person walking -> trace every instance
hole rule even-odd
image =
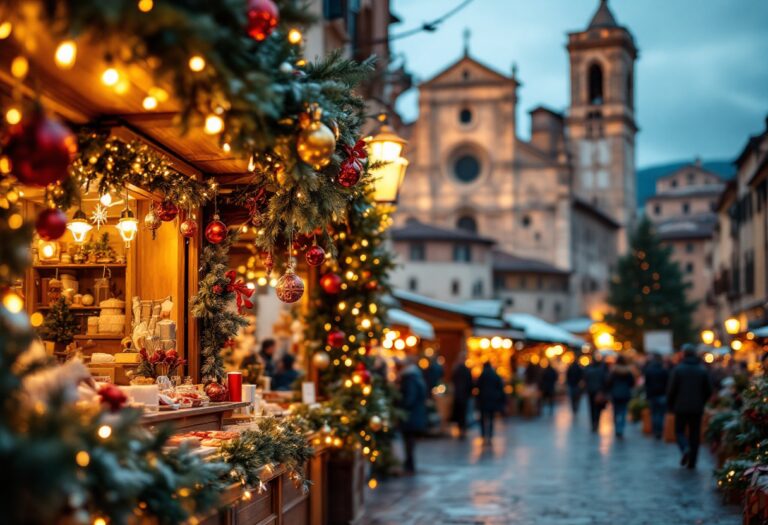
[[[672,370],[667,393],[667,401],[675,417],[675,431],[678,445],[681,452],[681,466],[695,470],[701,434],[701,422],[705,405],[712,393],[712,387],[709,375],[705,367],[697,355],[694,345],[686,344],[683,348],[683,360]]]
[[[591,427],[593,434],[598,431],[600,416],[607,403],[606,394],[607,371],[605,365],[599,360],[599,356],[595,354],[592,361],[584,370],[584,377],[585,385],[588,396],[590,411]]]
[[[666,411],[666,396],[669,378],[669,373],[664,365],[662,356],[659,354],[654,354],[644,371],[644,380],[646,397],[648,401],[651,414],[651,422],[652,432],[657,440],[662,439],[664,423]]]
[[[542,412],[544,407],[548,407],[550,416],[554,414],[554,405],[556,386],[558,379],[558,373],[551,365],[548,361],[541,371],[541,375],[539,383],[539,388],[541,393],[542,403]]]
[[[502,411],[505,397],[503,386],[503,381],[493,368],[490,363],[486,361],[483,366],[483,369],[476,383],[477,391],[477,402],[481,417],[481,434],[485,442],[489,443],[493,435],[494,418],[497,411]]]
[[[575,416],[578,412],[583,388],[584,372],[583,368],[579,363],[577,359],[575,359],[569,366],[566,373],[566,380],[572,411]]]
[[[421,372],[411,357],[398,361],[400,398],[399,406],[405,414],[400,426],[403,437],[406,458],[404,465],[405,474],[415,474],[415,448],[417,436],[425,430],[428,422],[426,405],[427,397],[427,390],[426,383]]]
[[[467,415],[470,401],[472,396],[473,380],[470,369],[465,365],[465,354],[462,352],[452,370],[453,402],[451,420],[457,424],[459,429],[459,436],[462,440],[466,437],[467,421]]]
[[[296,359],[294,355],[286,352],[281,358],[278,369],[273,378],[271,386],[272,390],[279,391],[288,391],[292,390],[294,385],[300,376],[299,372],[293,368]]]
[[[635,376],[625,357],[621,354],[608,377],[608,390],[613,408],[615,436],[623,440],[626,423],[628,406],[636,380]]]

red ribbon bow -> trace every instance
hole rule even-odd
[[[236,295],[236,304],[238,309],[238,313],[242,314],[242,308],[252,308],[253,304],[249,298],[253,295],[253,290],[248,288],[242,280],[236,280],[236,272],[233,270],[229,270],[225,275],[230,281],[226,288],[228,292],[234,292]]]
[[[362,138],[352,147],[344,144],[344,148],[349,158],[348,160],[351,162],[356,162],[362,165],[362,160],[367,158],[366,142]]]

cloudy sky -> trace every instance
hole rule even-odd
[[[692,158],[698,154],[707,159],[730,159],[737,155],[749,135],[763,131],[768,110],[768,0],[611,0],[610,5],[619,23],[629,27],[641,52],[637,68],[637,107],[640,132],[638,139],[638,165],[642,167],[664,162]],[[568,101],[568,66],[565,45],[567,32],[585,28],[599,0],[473,0],[465,9],[447,20],[435,33],[422,33],[393,42],[393,51],[404,56],[408,67],[418,81],[427,79],[460,57],[462,50],[462,34],[465,27],[471,30],[471,55],[503,72],[509,72],[513,62],[517,62],[523,86],[519,92],[518,124],[524,135],[528,134],[527,110],[541,103],[559,110],[565,109]],[[462,0],[393,0],[393,10],[403,21],[390,29],[394,35],[436,18],[459,4]],[[417,90],[412,90],[399,99],[399,108],[407,121],[417,118]]]

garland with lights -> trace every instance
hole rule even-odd
[[[384,233],[392,222],[386,209],[373,204],[370,191],[363,191],[350,203],[345,222],[336,224],[329,231],[337,252],[336,259],[327,259],[322,268],[319,284],[315,289],[305,320],[313,365],[321,371],[321,385],[328,399],[319,409],[305,409],[302,414],[316,430],[324,431],[331,442],[340,447],[361,449],[376,471],[386,471],[392,464],[391,443],[396,414],[393,406],[394,390],[386,378],[386,364],[370,355],[370,348],[383,338],[386,308],[381,299],[389,291],[388,274],[394,265],[392,256],[386,247]],[[370,190],[370,181],[366,173],[362,185]]]

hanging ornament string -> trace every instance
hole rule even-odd
[[[227,292],[234,292],[236,296],[236,305],[238,309],[238,313],[242,314],[243,308],[252,308],[253,304],[250,298],[253,294],[253,290],[248,288],[246,284],[241,280],[236,279],[237,274],[235,270],[229,270],[225,275],[230,281],[226,288]]]

